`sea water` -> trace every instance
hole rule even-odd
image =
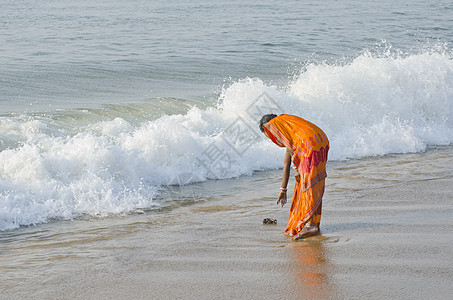
[[[419,153],[435,146],[449,146],[453,141],[453,4],[449,1],[286,1],[278,4],[273,1],[115,1],[30,1],[2,1],[0,28],[0,231],[51,221],[149,211],[182,200],[170,192],[176,187],[209,180],[234,178],[282,166],[282,150],[263,137],[257,127],[259,116],[268,112],[296,114],[313,122],[325,131],[331,142],[329,161],[339,161],[401,153]]]

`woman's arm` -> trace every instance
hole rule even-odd
[[[287,194],[287,187],[290,173],[291,165],[291,153],[288,149],[285,154],[284,160],[283,175],[282,182],[280,190],[280,193],[277,202],[277,204],[281,204],[282,208],[287,201],[286,192]]]

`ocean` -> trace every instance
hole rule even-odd
[[[241,195],[240,185],[250,194],[244,183],[263,184],[263,189],[254,189],[254,197],[268,199],[275,197],[284,153],[258,131],[258,120],[265,113],[284,113],[298,115],[318,125],[330,138],[329,171],[324,207],[334,209],[335,204],[356,205],[351,180],[365,189],[376,189],[401,180],[427,180],[453,177],[453,3],[447,0],[361,1],[236,1],[166,1],[70,0],[16,1],[4,0],[0,5],[0,241],[5,252],[12,243],[32,243],[42,228],[46,241],[57,236],[61,226],[78,235],[88,232],[82,223],[99,232],[107,223],[130,218],[148,218],[161,224],[180,207],[196,207],[219,198],[236,199]],[[425,169],[415,167],[427,160],[438,162]],[[16,270],[23,265],[19,258],[12,268]]]
[[[162,207],[159,196],[171,185],[251,175],[257,171],[281,167],[281,151],[264,138],[256,128],[260,115],[269,112],[295,114],[310,120],[325,130],[331,141],[330,161],[339,161],[399,153],[418,153],[432,146],[451,145],[453,138],[453,115],[452,4],[448,1],[365,2],[361,1],[296,2],[290,1],[277,5],[270,1],[181,1],[172,4],[167,1],[101,1],[94,3],[90,1],[6,1],[2,4],[0,72],[0,204],[0,231],[61,219],[126,213]]]

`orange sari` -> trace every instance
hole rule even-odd
[[[324,193],[325,179],[327,176],[326,169],[326,165],[329,147],[329,142],[327,137],[321,129],[312,123],[294,115],[281,115],[262,125],[264,129],[274,143],[281,147],[286,147],[290,152],[292,156],[292,161],[299,172],[301,180],[295,184],[292,201],[289,214],[288,225],[284,232],[291,236],[295,235],[301,231],[307,222],[309,222],[319,227],[321,219],[322,198]]]

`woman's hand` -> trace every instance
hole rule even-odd
[[[278,197],[277,204],[281,204],[282,208],[286,203],[287,201],[287,198],[286,191],[282,191],[281,189],[279,196]]]

